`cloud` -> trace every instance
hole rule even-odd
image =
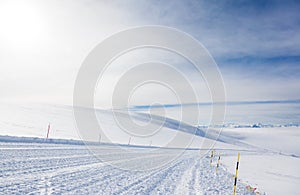
[[[143,15],[141,19],[145,23],[167,25],[182,29],[195,37],[203,43],[215,57],[236,57],[246,55],[262,56],[265,55],[295,55],[300,53],[299,41],[300,37],[299,33],[300,27],[299,21],[300,17],[298,13],[300,5],[297,1],[290,1],[286,2],[278,1],[187,1],[178,1],[158,1],[153,2],[140,1],[143,2],[132,6],[130,10],[137,15]]]
[[[228,93],[228,98],[233,100],[274,99],[300,99],[299,88],[300,24],[300,16],[298,12],[300,5],[297,1],[197,1],[190,0],[154,1],[138,0],[120,1],[65,1],[38,1],[32,0],[27,2],[27,7],[33,6],[39,15],[39,21],[43,23],[42,28],[42,36],[34,37],[36,41],[16,42],[12,45],[8,40],[17,40],[5,37],[12,35],[22,35],[22,31],[0,35],[0,84],[1,98],[27,99],[37,101],[72,103],[72,91],[77,72],[82,62],[92,48],[111,34],[130,27],[142,25],[165,25],[177,28],[190,34],[202,43],[210,52],[215,59],[221,70]],[[186,71],[193,75],[193,69],[184,69],[188,65],[184,61],[170,57],[161,53],[160,59]],[[125,63],[117,66],[116,70],[111,73],[112,78],[120,73]],[[204,81],[195,81],[197,85],[202,86]],[[0,4],[6,3],[9,1],[1,0]],[[25,39],[29,37],[19,36]]]

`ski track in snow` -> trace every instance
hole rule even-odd
[[[68,146],[56,144],[54,148],[52,144],[34,144],[35,147],[31,147],[32,143],[14,143],[15,147],[10,147],[8,143],[1,143],[2,147],[0,150],[0,194],[232,194],[233,186],[233,177],[224,169],[219,169],[218,174],[215,171],[215,166],[211,167],[209,164],[209,158],[201,158],[197,151],[187,151],[166,166],[158,169],[142,171],[133,171],[123,170],[109,164],[120,165],[125,165],[134,169],[140,166],[147,166],[147,163],[153,163],[164,164],[167,158],[180,152],[179,150],[155,151],[142,155],[131,150],[121,153],[120,150],[115,150],[108,146],[101,146],[101,152],[98,157],[107,160],[103,162],[96,156],[92,155],[85,146],[71,145]],[[245,187],[241,182],[238,186],[238,194],[247,194]],[[35,151],[34,148],[40,148]]]

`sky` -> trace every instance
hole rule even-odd
[[[230,101],[283,100],[300,99],[300,13],[300,3],[296,1],[203,1],[170,1],[148,1],[144,0],[112,1],[105,0],[101,1],[88,0],[84,1],[58,0],[49,1],[41,0],[18,1],[14,0],[0,0],[0,100],[8,100],[42,102],[64,104],[72,104],[73,88],[77,73],[82,63],[90,51],[103,40],[113,34],[129,28],[145,25],[162,25],[178,29],[191,35],[204,45],[215,60],[221,72],[226,89],[226,97]],[[187,66],[185,61],[164,52],[148,50],[135,53],[128,57],[124,56],[114,62],[112,70],[107,77],[107,85],[118,77],[118,72],[124,71],[130,64],[145,60],[154,59],[167,62],[179,68]],[[170,91],[165,93],[150,85],[148,89],[140,90],[141,96],[146,96],[150,98],[164,99],[163,103],[175,103],[173,98],[165,98]],[[195,78],[194,83],[204,95],[200,101],[209,101],[209,96],[201,78]],[[97,97],[107,96],[112,91],[109,86],[106,90],[96,93]],[[146,104],[147,101],[136,98],[136,104]],[[99,101],[99,105],[108,103],[108,99]],[[151,96],[155,90],[159,91],[155,96]]]

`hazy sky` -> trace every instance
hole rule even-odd
[[[79,68],[87,54],[100,42],[112,34],[130,27],[145,25],[164,25],[177,28],[190,34],[200,41],[209,51],[220,68],[226,87],[228,100],[267,100],[300,99],[300,4],[296,1],[178,1],[145,1],[141,0],[113,1],[96,1],[88,0],[84,1],[58,0],[45,1],[39,0],[16,1],[12,0],[0,0],[0,98],[55,103],[72,104],[72,99],[74,82]],[[159,54],[159,59],[168,61],[173,58]],[[116,67],[130,62],[116,62]],[[173,62],[180,68],[181,60]],[[112,72],[111,77],[115,77]]]

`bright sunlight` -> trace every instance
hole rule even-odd
[[[11,47],[19,47],[17,48],[27,47],[31,45],[34,45],[40,41],[42,37],[44,25],[43,26],[42,15],[35,6],[29,4],[24,1],[0,1],[0,19],[1,29],[0,33],[4,43]]]

